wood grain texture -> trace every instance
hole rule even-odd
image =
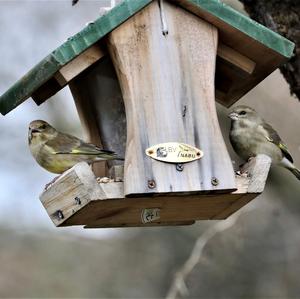
[[[89,90],[85,88],[85,84],[81,82],[80,77],[71,82],[70,82],[69,86],[75,102],[76,108],[78,112],[81,124],[87,137],[87,142],[90,142],[102,148],[102,144],[99,131],[98,125],[95,120],[96,116],[95,115],[95,111],[93,105],[89,99]],[[106,176],[107,172],[106,166],[106,162],[98,162],[93,164],[93,169],[96,176],[101,177]]]
[[[86,228],[93,227],[122,227],[143,226],[176,225],[183,225],[190,224],[197,220],[220,219],[225,219],[248,203],[263,191],[270,165],[270,159],[262,155],[252,160],[245,166],[243,175],[236,175],[237,191],[225,194],[216,194],[212,193],[204,194],[187,194],[180,196],[169,195],[134,198],[125,198],[124,193],[124,182],[97,183],[94,175],[89,166],[85,163],[79,163],[65,173],[46,191],[42,194],[40,198],[50,217],[56,226],[86,225]],[[142,215],[145,209],[160,209],[160,218],[145,224],[142,220]],[[63,219],[59,219],[57,211],[61,211],[64,217]],[[80,198],[80,205],[78,205],[76,198]]]
[[[217,64],[216,93],[218,102],[227,107],[233,104],[276,69],[279,66],[286,62],[288,57],[290,57],[294,47],[293,43],[285,39],[281,36],[258,23],[239,13],[220,1],[216,0],[206,1],[208,0],[170,0],[217,27],[219,31],[219,42],[229,47],[256,63],[255,71],[251,75],[246,78],[240,76],[240,72],[232,71],[231,66],[227,66],[222,63]],[[226,92],[224,92],[224,84],[229,85]],[[225,82],[222,81],[225,77]]]
[[[195,192],[211,190],[229,192],[236,188],[235,184],[233,168],[221,134],[216,113],[214,91],[215,62],[216,58],[218,34],[216,28],[185,11],[167,2],[164,6],[169,32],[165,37],[162,33],[158,2],[154,1],[142,11],[113,31],[108,37],[108,49],[113,61],[119,80],[126,109],[127,123],[127,140],[126,157],[124,173],[125,191],[126,196],[141,194],[177,192]],[[145,155],[145,149],[156,144],[175,141],[186,143],[199,148],[204,152],[204,156],[201,160],[185,164],[183,172],[178,172],[174,165],[155,161]],[[218,179],[219,185],[213,186],[211,181],[214,177]],[[148,188],[148,181],[155,181],[155,188]]]
[[[56,226],[60,225],[70,217],[85,206],[92,200],[103,197],[104,195],[98,187],[96,179],[89,165],[84,162],[80,162],[72,168],[68,170],[63,174],[46,190],[40,195],[40,200],[47,211],[51,219]]]
[[[225,60],[229,63],[240,69],[246,73],[250,75],[252,74],[255,69],[256,64],[254,61],[243,55],[231,48],[221,43],[219,43],[217,53],[217,55],[221,58]]]
[[[126,118],[124,105],[120,88],[114,68],[109,57],[105,57],[89,69],[73,80],[69,86],[74,97],[76,106],[83,126],[89,137],[90,142],[100,145],[106,149],[114,151],[121,157],[125,157],[126,133]],[[122,161],[107,161],[108,167],[123,164]],[[95,169],[96,175],[100,176],[109,175],[102,170]],[[93,167],[99,167],[100,163],[96,163]]]
[[[216,215],[214,219],[223,219],[228,217],[236,211],[245,205],[253,199],[263,192],[271,165],[271,158],[265,155],[258,155],[247,163],[242,167],[241,172],[242,176],[247,176],[248,182],[245,181],[244,178],[239,177],[241,184],[237,191],[234,192],[234,194],[241,194],[243,195],[240,199],[224,210],[220,214]]]
[[[247,192],[250,193],[259,193],[263,192],[267,178],[271,165],[272,161],[270,157],[265,155],[258,155],[243,166],[241,170],[242,173],[248,173],[249,175],[250,180],[249,185]]]
[[[104,224],[92,223],[85,226],[83,227],[86,229],[108,228],[110,228],[117,227],[115,228],[121,227],[125,228],[126,227],[152,227],[171,226],[184,226],[191,225],[195,223],[195,221],[185,221],[181,222],[171,222],[163,223],[165,222],[155,223],[150,223],[146,224],[140,223],[142,224],[136,223],[128,223],[118,224],[112,225],[114,224]]]
[[[61,86],[65,86],[67,84],[73,79],[89,67],[100,59],[105,55],[105,50],[101,47],[99,43],[96,43],[67,64],[60,69],[54,76],[55,78]]]

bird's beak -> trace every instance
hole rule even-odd
[[[40,131],[36,129],[30,129],[30,133],[39,133]]]
[[[228,114],[228,117],[233,120],[237,120],[238,118],[238,114],[235,112],[230,112],[232,113]]]

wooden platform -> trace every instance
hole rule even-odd
[[[51,219],[56,226],[65,226],[80,225],[89,228],[122,227],[176,225],[189,225],[198,220],[225,219],[260,194],[264,189],[271,162],[269,157],[261,155],[253,159],[243,167],[241,175],[236,175],[237,190],[231,193],[224,194],[216,193],[186,194],[176,194],[160,196],[151,196],[135,198],[124,198],[123,182],[98,182],[91,169],[86,163],[79,163],[59,177],[54,184],[41,194],[40,199]]]

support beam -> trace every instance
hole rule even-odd
[[[93,64],[105,56],[106,53],[104,49],[97,43],[96,43],[85,51],[80,55],[78,56],[73,60],[61,68],[54,76],[57,81],[61,86],[65,86],[66,85],[73,79]]]

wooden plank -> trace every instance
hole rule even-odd
[[[256,63],[256,68],[252,75],[245,78],[240,76],[240,73],[228,68],[225,72],[222,64],[218,67],[216,77],[217,101],[224,106],[229,107],[276,69],[280,65],[284,63],[293,51],[294,46],[293,43],[282,43],[278,41],[283,41],[281,36],[230,8],[220,1],[214,0],[210,1],[202,0],[172,0],[172,1],[217,27],[219,31],[220,42]],[[227,85],[229,80],[231,83],[226,93],[222,90],[222,86]],[[223,83],[224,77],[227,82]]]
[[[248,74],[252,74],[255,68],[256,64],[254,61],[243,55],[231,48],[221,43],[219,43],[217,53],[218,56],[242,70]]]
[[[37,105],[40,105],[41,104],[54,95],[58,92],[64,87],[60,85],[54,77],[53,77],[45,83],[34,92],[31,97]]]
[[[87,136],[87,141],[99,146],[100,148],[104,148],[103,147],[101,140],[97,123],[95,121],[95,115],[94,108],[89,99],[89,93],[87,89],[86,90],[80,80],[76,78],[74,81],[70,82],[69,86],[72,93],[79,116],[82,125],[85,133]],[[106,176],[107,172],[106,166],[106,162],[98,162],[93,164],[93,170],[96,176],[101,177]]]
[[[242,176],[246,176],[248,180],[245,185],[240,185],[241,187],[233,194],[242,194],[242,196],[231,205],[229,206],[219,214],[217,214],[213,219],[224,219],[228,217],[263,192],[271,165],[271,158],[265,155],[259,155],[253,158],[247,163],[242,167],[241,172]],[[246,182],[245,180],[240,180],[242,181]]]
[[[116,69],[121,87],[126,109],[127,121],[127,144],[124,174],[125,194],[127,196],[156,193],[206,191],[211,190],[229,192],[236,188],[233,169],[219,126],[215,106],[214,83],[216,54],[217,48],[217,29],[191,14],[167,2],[164,6],[169,32],[167,36],[162,35],[159,7],[155,1],[111,33],[108,37],[108,49]],[[163,163],[153,160],[145,155],[145,151],[149,146],[170,141],[183,142],[199,148],[204,152],[204,157],[200,160],[185,164],[182,172],[177,171],[175,165]],[[155,188],[150,188],[149,181],[155,181]],[[213,178],[217,178],[217,184],[212,184]]]
[[[80,117],[81,122],[88,136],[89,141],[101,146],[106,149],[114,151],[121,157],[125,157],[126,131],[126,121],[125,110],[121,92],[117,77],[111,61],[109,57],[106,57],[96,63],[93,67],[76,78],[71,82],[69,86],[75,101],[76,107]],[[96,175],[101,177],[109,174],[103,169],[105,163],[95,163],[94,168]],[[110,161],[106,164],[110,167],[124,163],[121,161]],[[102,170],[100,168],[102,164]]]
[[[65,173],[47,190],[42,194],[40,198],[50,217],[56,226],[85,225],[89,227],[117,227],[146,226],[187,224],[196,220],[219,219],[225,219],[261,193],[265,184],[270,165],[270,158],[260,155],[252,160],[243,168],[244,174],[236,176],[237,191],[228,194],[198,193],[192,193],[179,196],[171,194],[160,196],[129,198],[124,198],[124,182],[97,183],[94,175],[87,163],[79,163]],[[145,215],[153,212],[156,216],[145,221]],[[63,214],[63,218],[58,217]]]
[[[272,161],[270,157],[265,155],[259,155],[254,158],[253,158],[246,164],[242,167],[241,172],[244,173],[248,173],[249,177],[250,177],[249,186],[247,192],[250,193],[259,193],[263,192],[266,182],[271,165]]]
[[[82,54],[81,54],[69,62],[56,72],[52,78],[51,78],[40,87],[32,94],[32,98],[38,106],[54,95],[67,85],[73,79],[102,58],[106,55],[106,53],[102,46],[98,43],[85,50]]]
[[[62,67],[54,76],[55,78],[61,86],[65,86],[66,85],[73,79],[93,64],[105,56],[105,51],[101,45],[97,43],[86,50],[81,54],[71,61]]]
[[[212,219],[216,220],[220,220],[225,219],[227,218],[240,209],[260,194],[244,194],[238,198],[230,205],[224,209],[221,213],[217,213]]]
[[[56,226],[58,226],[62,224],[71,216],[84,207],[92,200],[103,197],[101,190],[98,186],[94,175],[89,165],[84,162],[80,162],[72,168],[68,170],[57,179],[53,184],[53,185],[43,192],[40,196],[40,200],[47,211],[51,219]]]
[[[160,209],[160,218],[151,221],[151,223],[170,222],[176,222],[213,219],[217,213],[218,215],[229,206],[231,206],[241,195],[224,194],[212,195],[199,194],[197,195],[173,196],[168,196],[141,198],[130,198],[95,201],[90,202],[85,208],[79,211],[62,224],[63,226],[76,225],[84,225],[90,223],[99,225],[134,224],[143,224],[142,217],[145,210],[154,209]]]
[[[150,223],[146,224],[140,223],[129,223],[131,224],[125,223],[127,224],[122,223],[118,223],[113,225],[111,224],[102,224],[92,223],[84,226],[85,229],[105,228],[110,228],[117,227],[115,228],[122,227],[148,227],[175,226],[184,226],[191,225],[195,223],[195,221],[184,221],[182,222],[170,222],[164,223],[166,222],[154,223]]]
[[[38,106],[55,94],[67,85],[70,81],[76,77],[82,72],[102,58],[106,55],[106,51],[98,44],[95,44],[73,60],[61,68],[55,75],[32,94],[32,98]],[[242,71],[247,75],[252,74],[255,68],[256,63],[231,48],[223,44],[218,45],[217,55],[231,65]],[[232,70],[225,72],[223,71],[224,67],[223,68],[218,65],[218,73],[220,73],[217,78],[221,78],[221,82],[217,81],[217,91],[218,93],[223,86],[227,89],[223,96],[224,99],[230,88],[235,80],[231,80],[229,84],[227,77],[233,77]],[[103,76],[101,83],[103,89],[107,90],[105,82],[105,76]],[[238,77],[245,76],[244,73],[236,72]],[[119,116],[125,120],[125,114]],[[221,98],[217,92],[217,97],[221,99]],[[92,75],[96,75],[94,71]],[[106,70],[106,67],[101,69]],[[220,65],[223,62],[219,62]],[[119,91],[119,88],[115,89]]]

